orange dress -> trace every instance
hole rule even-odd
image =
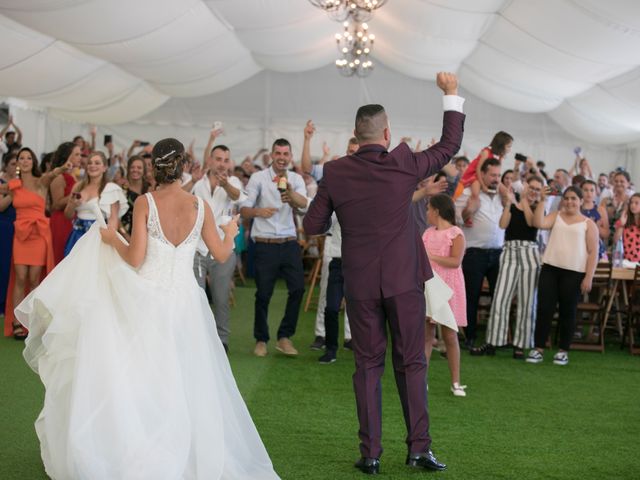
[[[45,215],[45,199],[38,194],[22,187],[22,181],[18,179],[9,181],[9,188],[13,193],[13,205],[16,211],[15,229],[9,283],[6,302],[4,332],[5,336],[11,336],[13,332],[14,312],[14,307],[12,298],[15,281],[15,265],[43,266],[42,278],[54,268],[52,242],[49,220]],[[25,288],[25,296],[31,290],[28,284]]]
[[[64,257],[64,251],[66,243],[72,230],[72,221],[64,216],[64,209],[60,210],[52,210],[51,212],[50,227],[52,236],[54,256],[54,261],[56,266]],[[75,183],[75,178],[70,174],[66,172],[62,174],[65,182],[64,195],[65,197],[70,195]]]

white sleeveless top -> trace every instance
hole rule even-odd
[[[586,245],[587,219],[578,223],[568,224],[563,220],[560,214],[558,214],[552,228],[549,240],[543,258],[543,263],[568,270],[579,272],[585,272],[587,259],[588,255]]]

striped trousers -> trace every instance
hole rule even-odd
[[[537,242],[519,240],[506,241],[500,257],[500,267],[487,328],[486,342],[494,346],[502,346],[507,344],[507,336],[509,324],[509,316],[512,299],[515,293],[517,297],[517,311],[515,329],[513,340],[514,347],[523,349],[532,347],[535,328],[536,296],[537,284],[540,267],[540,257]]]

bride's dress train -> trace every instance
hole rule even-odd
[[[213,316],[204,293],[197,285],[192,269],[194,253],[203,223],[204,207],[199,199],[197,220],[189,236],[176,247],[164,237],[152,195],[147,193],[149,208],[147,253],[142,267],[137,272],[123,261],[114,249],[101,242],[99,221],[81,238],[67,258],[16,309],[17,318],[30,329],[24,354],[28,363],[40,376],[46,388],[44,407],[35,423],[46,471],[54,480],[149,480],[278,479],[238,390],[222,345],[217,335]]]

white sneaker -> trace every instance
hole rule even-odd
[[[553,358],[553,363],[556,365],[564,366],[568,364],[569,360],[567,352],[562,351],[557,353],[556,353]]]
[[[535,363],[533,364],[541,363],[543,360],[543,356],[538,350],[534,349],[530,350],[530,351],[526,360],[527,363]]]
[[[468,387],[465,385],[461,385],[458,383],[453,383],[451,387],[451,392],[452,392],[454,396],[461,397],[466,397],[466,394],[465,389]]]

